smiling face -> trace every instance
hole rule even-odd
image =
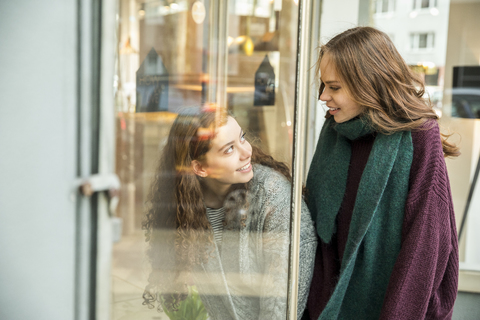
[[[204,159],[198,162],[199,166],[195,170],[196,174],[205,178],[209,182],[208,185],[212,188],[218,188],[220,192],[223,189],[229,188],[232,184],[246,183],[253,178],[253,174],[251,161],[252,149],[251,145],[245,140],[245,134],[234,118],[228,116],[227,123],[216,130],[214,138],[211,141],[211,148],[205,155]]]
[[[325,88],[320,96],[320,100],[324,101],[329,109],[329,113],[334,117],[335,122],[340,123],[345,122],[359,115],[363,111],[362,107],[350,98],[346,88],[342,83],[336,72],[332,61],[328,53],[325,53],[320,63],[321,81],[325,86]]]

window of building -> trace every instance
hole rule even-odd
[[[416,10],[424,9],[435,8],[437,5],[437,0],[413,0],[413,9]]]
[[[390,13],[395,11],[395,0],[377,0],[373,3],[375,4],[375,13],[377,14],[386,13]]]
[[[435,35],[432,31],[427,33],[414,33],[410,34],[410,49],[415,50],[433,49],[434,47],[434,41]]]

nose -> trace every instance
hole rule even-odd
[[[319,98],[321,101],[325,101],[326,102],[330,100],[331,100],[331,96],[327,93],[327,88],[325,88],[322,93],[321,93]]]
[[[250,144],[246,141],[245,142],[245,143],[239,147],[240,151],[240,156],[241,160],[245,160],[251,157],[252,153],[252,148]]]

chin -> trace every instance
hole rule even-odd
[[[248,183],[253,177],[253,171],[250,171],[248,175],[249,176],[242,177],[241,182],[238,183]]]
[[[355,117],[347,118],[336,118],[334,117],[335,122],[338,123],[343,123],[348,121],[354,118]]]

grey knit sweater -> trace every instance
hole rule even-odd
[[[241,320],[286,319],[290,232],[291,184],[279,173],[272,169],[261,165],[254,165],[254,176],[249,185],[247,196],[249,204],[247,210],[238,212],[246,215],[245,226],[238,228],[227,224],[223,231],[223,238],[220,250],[216,247],[208,261],[198,267],[194,280],[211,320]],[[312,276],[317,240],[315,229],[306,205],[302,202],[301,223],[300,262],[298,285],[298,319],[302,316],[305,307]]]

